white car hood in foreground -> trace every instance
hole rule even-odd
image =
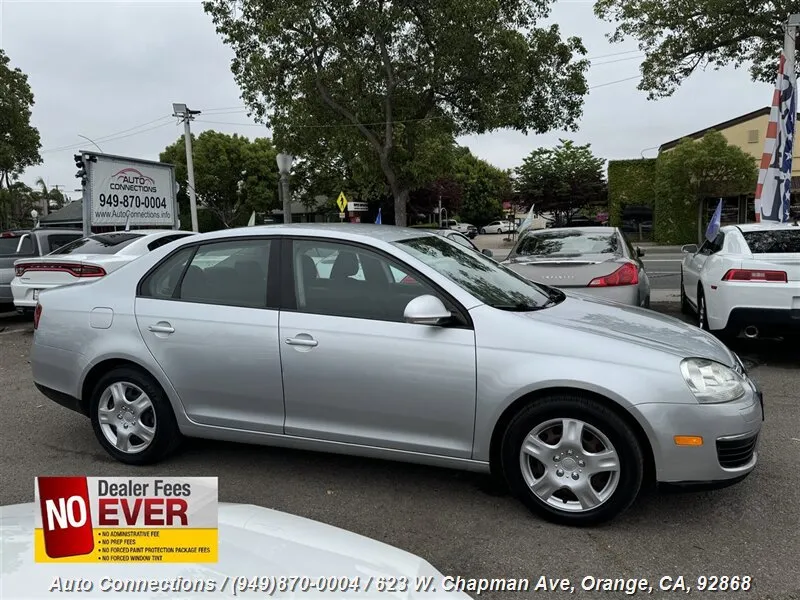
[[[225,578],[282,576],[291,577],[337,577],[360,578],[363,586],[371,576],[373,581],[369,592],[315,592],[273,593],[273,598],[397,598],[446,597],[455,600],[468,600],[466,593],[442,592],[442,574],[422,558],[380,542],[325,524],[273,510],[250,505],[219,503],[219,562],[206,564],[78,563],[34,563],[33,531],[35,505],[30,503],[0,507],[0,525],[2,570],[0,574],[0,598],[7,600],[42,598],[157,598],[204,599],[238,597],[267,598],[267,593],[248,590],[235,594],[229,582],[225,593],[171,591],[142,593],[123,593],[101,590],[101,580],[108,578],[119,580],[172,579],[181,576],[187,580],[214,579],[219,587]],[[93,589],[87,592],[57,593],[47,591],[60,576],[62,581],[81,578],[93,581]],[[378,577],[407,578],[409,591],[403,593],[377,592]],[[413,591],[416,577],[433,577],[439,593],[421,593]]]

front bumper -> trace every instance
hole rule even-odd
[[[763,397],[756,385],[751,382],[752,389],[739,401],[719,404],[645,404],[637,407],[640,413],[650,426],[653,433],[651,439],[656,469],[656,478],[659,483],[687,485],[733,482],[742,479],[754,469],[758,460],[758,442],[764,416]],[[679,446],[674,443],[674,435],[699,436],[703,438],[703,446]]]

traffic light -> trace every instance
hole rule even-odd
[[[75,154],[74,157],[75,164],[78,170],[75,177],[81,179],[82,186],[86,184],[86,175],[87,175],[85,162],[82,154]]]

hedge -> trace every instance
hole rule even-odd
[[[622,216],[624,207],[628,205],[655,207],[655,191],[656,159],[630,159],[626,160],[611,160],[608,164],[608,206],[610,226],[621,226]]]

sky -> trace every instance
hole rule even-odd
[[[199,1],[146,1],[0,0],[0,43],[13,65],[27,73],[35,98],[31,121],[41,134],[43,163],[26,171],[22,179],[31,186],[39,176],[74,199],[80,197],[72,154],[83,149],[153,160],[182,134],[183,128],[172,115],[172,102],[180,102],[202,112],[191,125],[194,135],[208,129],[254,137],[269,136],[268,130],[248,118],[229,65],[234,53],[224,44]],[[634,40],[612,45],[605,39],[613,26],[594,17],[592,1],[562,0],[555,3],[549,20],[558,23],[564,35],[581,36],[593,63],[588,73],[589,90],[579,131],[528,135],[504,130],[458,140],[476,155],[501,168],[515,168],[533,148],[554,146],[562,137],[580,144],[590,143],[595,154],[608,159],[654,157],[660,144],[771,104],[772,85],[752,83],[746,69],[697,72],[670,98],[651,101],[637,87],[641,57]],[[80,136],[89,136],[95,145]]]

